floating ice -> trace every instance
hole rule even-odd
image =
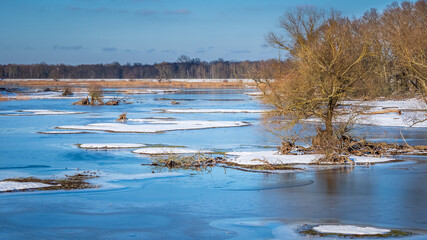
[[[313,163],[320,159],[324,155],[316,154],[292,155],[282,155],[275,151],[257,151],[253,152],[228,152],[225,154],[235,156],[237,157],[229,159],[229,161],[235,163],[245,165],[252,165],[275,164],[308,164]],[[380,163],[392,161],[394,159],[383,157],[376,157],[354,156],[349,156],[349,159],[354,161],[356,164],[365,163]]]
[[[21,182],[7,181],[3,181],[1,182],[0,183],[0,192],[3,191],[8,191],[19,190],[37,188],[43,188],[47,187],[56,186],[42,183],[32,182]]]
[[[40,134],[82,134],[93,133],[95,132],[79,131],[43,131],[41,132],[37,132]]]
[[[80,148],[93,149],[97,149],[114,148],[137,148],[147,146],[143,144],[124,143],[88,143],[86,144],[80,144],[79,146]]]
[[[314,230],[321,233],[335,233],[339,234],[358,235],[366,235],[385,234],[391,231],[387,229],[382,229],[370,227],[360,227],[352,225],[320,225],[316,227],[313,227],[313,231]]]
[[[113,132],[141,133],[153,133],[166,131],[199,129],[216,128],[233,127],[248,126],[249,124],[245,122],[237,121],[172,121],[166,121],[151,119],[153,120],[141,119],[140,120],[134,119],[129,120],[132,121],[138,121],[146,124],[141,125],[131,125],[123,123],[99,123],[84,125],[68,125],[56,127],[59,129],[89,130]]]
[[[142,154],[155,155],[178,154],[187,154],[206,153],[211,153],[211,151],[207,151],[190,149],[181,148],[165,147],[157,147],[155,148],[143,148],[132,151],[135,153]]]

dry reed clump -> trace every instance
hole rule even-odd
[[[73,95],[73,93],[70,87],[65,87],[62,93],[62,96],[69,96]]]
[[[44,191],[51,190],[68,190],[81,189],[94,188],[98,188],[99,186],[88,183],[86,180],[92,179],[98,177],[96,172],[91,172],[87,171],[87,173],[81,174],[80,173],[70,176],[66,175],[66,178],[60,179],[41,179],[33,177],[21,178],[15,178],[5,179],[1,181],[27,182],[32,182],[48,184],[54,186],[47,187],[30,189],[16,190],[17,191],[31,191],[40,190]]]
[[[120,117],[115,120],[118,122],[126,122],[128,118],[127,117],[127,113],[124,113],[118,116]]]
[[[215,158],[210,155],[199,153],[190,155],[188,154],[170,154],[166,152],[163,154],[152,155],[151,158],[152,162],[151,166],[162,168],[177,169],[186,169],[198,171],[206,171],[210,172],[212,169],[222,158]]]
[[[0,102],[4,101],[8,101],[10,99],[8,97],[4,96],[1,94],[0,95]]]

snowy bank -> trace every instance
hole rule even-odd
[[[123,123],[99,123],[84,125],[68,125],[56,127],[59,129],[86,130],[90,130],[112,132],[135,133],[155,133],[167,131],[182,130],[204,129],[211,128],[218,128],[233,127],[248,126],[249,124],[245,122],[239,121],[198,121],[194,120],[190,121],[166,121],[151,119],[152,120],[142,119],[138,120],[134,119],[130,119],[129,121],[138,121],[146,124],[135,125],[131,125]]]
[[[42,188],[56,186],[42,183],[32,182],[21,182],[7,181],[3,181],[1,182],[0,183],[0,192],[5,191],[9,191],[20,190],[38,188]]]
[[[362,227],[351,225],[320,225],[316,227],[313,227],[313,231],[314,230],[321,233],[332,233],[350,235],[368,235],[385,234],[390,232],[391,230],[386,229],[382,229],[370,227]]]
[[[267,111],[265,110],[257,110],[237,109],[168,109],[166,110],[162,110],[162,112],[169,113],[263,113]]]
[[[157,147],[155,148],[143,148],[133,151],[134,153],[152,155],[157,155],[176,154],[188,154],[207,153],[211,153],[211,151],[207,151],[190,149],[181,148],[163,147]]]
[[[387,100],[365,101],[343,101],[343,104],[348,105],[359,106],[370,107],[372,112],[373,111],[378,111],[386,109],[412,110],[427,110],[427,104],[424,102],[418,99],[412,98],[414,99],[400,100]]]
[[[229,158],[228,161],[234,163],[242,165],[256,165],[271,164],[275,165],[280,164],[310,164],[314,163],[324,155],[316,154],[292,155],[282,155],[275,151],[256,151],[254,152],[227,152],[226,155],[236,156],[233,158]],[[375,157],[355,156],[349,156],[349,159],[354,161],[356,164],[377,163],[382,163],[386,162],[393,161],[393,159],[384,157],[379,158]]]
[[[127,148],[137,148],[147,146],[143,144],[124,143],[88,143],[86,144],[80,144],[79,146],[80,148],[91,149],[108,149]]]

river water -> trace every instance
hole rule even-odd
[[[0,178],[33,176],[40,177],[59,177],[87,170],[100,172],[102,176],[94,181],[102,188],[70,191],[45,191],[0,193],[0,239],[251,239],[308,239],[297,234],[295,229],[304,224],[336,223],[410,230],[420,234],[409,239],[424,239],[427,228],[427,173],[427,156],[397,156],[402,162],[366,166],[323,168],[307,168],[303,171],[278,174],[255,173],[220,167],[215,167],[209,172],[196,172],[188,170],[176,170],[180,175],[158,178],[137,178],[138,174],[149,174],[160,170],[142,164],[150,163],[150,158],[132,153],[130,149],[101,151],[87,150],[76,147],[77,143],[133,143],[179,145],[195,149],[210,149],[225,151],[265,150],[274,146],[261,124],[261,113],[163,113],[155,109],[189,108],[212,109],[263,109],[262,105],[247,94],[248,90],[204,90],[196,89],[164,94],[124,95],[110,91],[109,96],[125,97],[135,103],[116,106],[75,106],[70,104],[76,99],[47,99],[0,102],[0,113],[8,113],[15,110],[43,109],[87,112],[85,114],[33,116],[0,116]],[[52,131],[57,126],[112,122],[125,111],[129,118],[170,117],[182,120],[245,121],[252,125],[240,127],[172,131],[161,133],[119,133],[99,132],[88,134],[39,134],[40,131]],[[427,129],[363,126],[357,131],[372,140],[400,141],[400,131],[409,144],[427,144]],[[179,99],[180,105],[171,105],[169,101],[161,98]]]

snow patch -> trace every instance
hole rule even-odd
[[[43,131],[41,132],[37,132],[40,134],[82,134],[93,133],[95,132],[79,131]]]
[[[147,146],[143,144],[124,143],[88,143],[86,144],[80,144],[79,146],[80,148],[91,149],[103,149],[120,148],[137,148]]]
[[[415,110],[422,110],[422,109],[426,110],[427,108],[427,104],[424,102],[418,99],[412,98],[414,99],[400,100],[392,100],[380,101],[382,100],[374,101],[343,101],[344,104],[350,105],[361,106],[365,106],[372,107],[371,111],[378,111],[386,109]]]
[[[10,191],[27,189],[38,188],[42,188],[56,186],[42,183],[32,182],[21,182],[7,181],[3,181],[1,182],[0,183],[0,192],[3,191]]]
[[[142,119],[131,119],[128,121],[134,121],[146,123],[142,125],[131,125],[123,123],[99,123],[84,125],[68,125],[56,127],[59,129],[87,130],[103,131],[112,132],[137,133],[154,133],[166,131],[199,129],[216,128],[233,127],[248,126],[249,124],[245,122],[237,121],[171,121],[166,121],[151,119],[152,120]]]
[[[324,155],[318,154],[290,155],[282,155],[275,151],[259,151],[255,152],[228,152],[225,154],[235,156],[227,161],[243,165],[253,165],[274,164],[309,164],[314,163]],[[383,157],[377,157],[355,156],[349,156],[349,159],[354,161],[356,164],[375,163],[382,163],[387,162],[395,160],[394,159]]]
[[[382,229],[370,227],[362,227],[351,225],[320,225],[316,227],[313,227],[313,231],[314,230],[321,233],[335,233],[339,234],[358,235],[366,235],[385,234],[391,231],[387,229]]]
[[[260,151],[256,152],[227,152],[226,155],[238,156],[233,159],[228,160],[237,164],[248,165],[253,165],[274,164],[308,164],[314,162],[322,157],[322,155],[315,154],[297,155],[281,155],[276,151]]]
[[[176,154],[187,154],[206,153],[211,153],[211,151],[207,151],[190,149],[181,148],[161,147],[157,147],[155,148],[143,148],[133,151],[134,153],[152,155],[157,155]]]

